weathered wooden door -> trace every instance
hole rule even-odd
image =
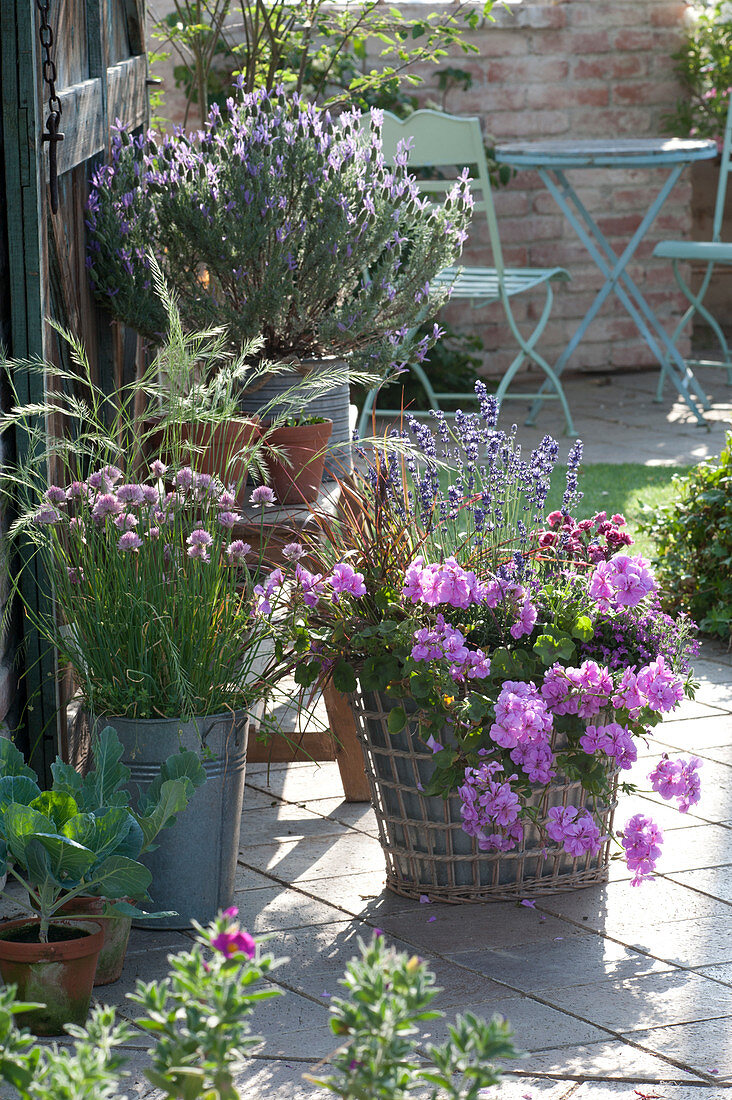
[[[85,265],[85,207],[91,170],[106,155],[111,124],[117,119],[135,128],[147,121],[147,67],[144,39],[144,0],[0,0],[0,62],[2,166],[0,177],[0,307],[5,313],[5,325],[0,315],[0,337],[14,358],[35,357],[66,362],[64,349],[45,319],[50,315],[82,337],[100,381],[109,392],[118,384],[135,353],[134,341],[124,337],[92,300]],[[5,663],[0,665],[0,720],[13,716],[32,762],[45,776],[58,748],[61,713],[54,654],[22,620],[6,644]],[[44,139],[49,111],[49,78],[53,78],[61,109],[59,130],[65,136],[55,144],[58,179],[58,211],[52,215],[49,204],[50,142]],[[22,655],[20,689],[15,692],[10,651],[14,643]],[[25,597],[39,602],[44,585],[29,574]],[[29,382],[22,396],[29,401],[41,398]],[[3,441],[22,453],[23,439]]]

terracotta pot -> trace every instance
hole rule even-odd
[[[38,1036],[63,1034],[66,1023],[84,1024],[87,1018],[98,957],[104,941],[104,932],[99,922],[85,921],[54,920],[51,927],[70,931],[76,937],[45,944],[34,942],[19,942],[12,938],[27,928],[37,929],[40,922],[25,918],[8,922],[0,926],[0,974],[5,984],[16,984],[18,1000],[42,1003],[45,1007],[23,1013],[20,1022]],[[86,934],[78,936],[79,930]]]
[[[259,420],[255,417],[216,423],[184,423],[180,425],[180,436],[183,449],[182,461],[189,464],[198,472],[217,477],[225,484],[235,483],[238,501],[244,503],[247,472],[246,454],[239,458],[233,457],[252,448],[261,438]],[[171,455],[165,452],[164,433],[161,429],[151,433],[146,440],[144,450],[148,461],[158,456],[166,463],[171,463]],[[146,421],[144,427],[149,432],[154,426],[154,421]],[[187,443],[196,447],[196,452],[188,452],[186,448]]]
[[[322,423],[308,424],[293,427],[279,426],[271,430],[266,436],[266,461],[271,480],[271,485],[280,504],[291,504],[316,501],[322,480],[326,450],[333,428],[332,420],[326,420]],[[268,449],[270,445],[280,448],[293,465],[288,465]]]
[[[248,470],[246,454],[239,458],[233,457],[252,448],[261,436],[259,425],[255,419],[244,419],[215,424],[199,423],[181,425],[181,439],[184,444],[189,443],[202,450],[190,454],[190,465],[198,472],[218,477],[225,485],[235,483],[237,499],[243,504]]]
[[[90,896],[79,896],[66,903],[59,912],[73,916],[80,914],[93,918],[103,929],[104,939],[99,955],[93,986],[107,985],[118,980],[122,972],[132,924],[132,918],[119,914],[102,915],[107,899]]]

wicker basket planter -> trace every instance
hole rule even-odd
[[[387,720],[392,705],[377,693],[354,693],[350,698],[365,758],[365,764],[387,868],[387,888],[408,898],[427,894],[431,900],[457,903],[534,897],[602,883],[608,876],[609,842],[603,844],[598,854],[573,858],[526,822],[523,842],[515,849],[507,852],[481,851],[476,839],[463,832],[459,796],[445,799],[423,795],[434,771],[434,759],[416,735],[416,722],[409,720],[402,733],[388,733]],[[557,776],[547,788],[537,786],[536,805],[543,819],[550,807],[564,805],[598,810],[603,836],[611,829],[615,802],[596,808],[580,784]]]

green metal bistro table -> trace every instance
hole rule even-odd
[[[656,358],[700,424],[706,424],[702,411],[710,406],[696,378],[675,347],[626,269],[686,165],[717,156],[717,147],[714,141],[687,139],[610,139],[597,140],[519,142],[499,145],[495,151],[496,161],[516,169],[532,169],[536,171],[605,277],[605,281],[580,324],[554,366],[555,373],[559,376],[606,299],[614,292],[631,317]],[[668,168],[668,175],[623,251],[617,255],[567,178],[567,170],[587,168],[632,168]],[[532,406],[527,423],[533,423],[543,403],[540,395]]]

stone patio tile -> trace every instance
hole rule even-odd
[[[715,705],[707,701],[702,701],[698,698],[694,700],[685,700],[672,712],[664,716],[663,724],[655,728],[653,732],[654,740],[669,740],[663,735],[669,726],[676,727],[679,723],[694,720],[719,719],[724,720],[729,716],[726,707]],[[678,736],[674,729],[674,737]]]
[[[578,1044],[588,1044],[606,1038],[606,1033],[589,1022],[575,1017],[532,999],[519,995],[495,1000],[477,1001],[465,1006],[473,1014],[479,1017],[489,1018],[496,1014],[503,1016],[510,1024],[514,1033],[513,1041],[517,1049],[524,1051],[536,1051],[559,1045],[569,1047]],[[448,1026],[460,1011],[459,1007],[443,1019],[432,1021],[424,1025],[420,1033],[420,1042],[442,1042],[448,1037]],[[521,1064],[512,1062],[511,1067]]]
[[[537,900],[537,909],[584,924],[588,927],[614,935],[620,930],[630,928],[651,930],[665,923],[715,915],[722,920],[729,910],[725,905],[689,888],[682,881],[691,872],[685,872],[672,879],[660,878],[633,888],[628,879]],[[706,872],[711,884],[715,881],[724,882],[725,870],[715,868]]]
[[[250,1061],[235,1080],[244,1097],[261,1097],[267,1100],[324,1100],[328,1097],[332,1098],[334,1094],[326,1090],[318,1088],[303,1080],[303,1073],[314,1071],[314,1064],[309,1061],[297,1061],[271,1060],[260,1057]],[[328,1067],[322,1067],[318,1072],[325,1074]]]
[[[732,766],[732,743],[727,745],[708,748],[701,751],[696,751],[695,754],[701,757],[705,760],[710,760]]]
[[[268,811],[283,805],[282,800],[272,793],[266,793],[260,790],[256,787],[247,783],[245,787],[242,810],[243,818],[249,813],[261,813],[263,810]],[[256,775],[253,782],[257,782]]]
[[[460,952],[450,956],[456,961],[498,982],[504,982],[513,988],[527,992],[570,987],[609,980],[616,982],[667,969],[669,966],[595,934],[558,936],[548,943],[526,944],[505,949]]]
[[[663,1093],[658,1093],[655,1088],[633,1088],[631,1092],[628,1085],[621,1083],[582,1083],[578,1090],[571,1094],[571,1100],[617,1100],[621,1097],[625,1100],[630,1097],[634,1100],[640,1095],[661,1096],[666,1100],[716,1100],[720,1094],[719,1090],[714,1089],[714,1096],[709,1096],[709,1090],[694,1084],[663,1085]],[[726,1095],[722,1090],[721,1095]]]
[[[275,807],[248,815],[243,813],[240,835],[240,851],[245,861],[247,852],[253,848],[259,848],[265,844],[279,844],[300,840],[306,837],[335,836],[344,836],[350,827],[332,819],[315,814],[299,805],[282,802]]]
[[[485,1100],[524,1100],[528,1097],[532,1100],[563,1100],[567,1096],[568,1082],[560,1083],[537,1078],[525,1077],[516,1078],[506,1075],[502,1080],[499,1086],[485,1090]]]
[[[378,828],[374,811],[370,804],[366,802],[350,803],[344,801],[342,797],[332,798],[314,798],[302,803],[310,812],[343,824],[359,831],[368,833],[373,836],[378,836]]]
[[[717,868],[692,869],[673,873],[668,876],[669,880],[695,891],[699,891],[704,895],[709,895],[732,905],[732,866],[722,866]]]
[[[630,1038],[649,1051],[667,1056],[686,1065],[708,1079],[731,1082],[732,1074],[732,1020],[727,1017],[635,1031]],[[707,1094],[700,1092],[700,1100]]]
[[[304,802],[316,795],[321,798],[337,797],[343,800],[343,787],[337,763],[325,761],[319,764],[307,762],[293,765],[273,766],[268,776],[266,764],[258,766],[261,770],[252,773],[247,769],[247,783],[266,794],[272,793],[289,802]]]
[[[319,924],[329,924],[343,919],[343,913],[333,907],[299,892],[274,885],[271,889],[251,891],[245,889],[235,894],[234,903],[239,909],[239,918],[242,927],[253,934],[262,935],[270,932]]]
[[[732,718],[726,711],[716,710],[695,718],[691,721],[675,721],[667,716],[663,723],[654,729],[654,740],[663,751],[665,745],[680,751],[695,753],[703,752],[715,747],[729,745],[732,735]]]
[[[698,968],[698,972],[716,981],[732,986],[732,961],[726,963],[702,967]]]
[[[732,1015],[732,990],[694,972],[674,970],[615,981],[598,982],[561,989],[542,989],[541,998],[560,1008],[564,1008],[601,1027],[605,1027],[624,1035],[648,1028],[713,1019]]]
[[[563,1048],[553,1048],[529,1054],[528,1059],[521,1063],[521,1069],[539,1074],[549,1074],[555,1077],[572,1078],[581,1077],[614,1078],[657,1082],[688,1079],[699,1080],[695,1075],[667,1062],[656,1056],[620,1040],[615,1039],[588,1044],[581,1044]],[[627,1082],[621,1086],[627,1090],[624,1095],[636,1100]]]
[[[366,834],[342,829],[330,835],[309,837],[299,840],[277,843],[263,843],[246,849],[240,861],[250,865],[256,870],[269,873],[281,881],[290,882],[301,882],[329,877],[340,874],[346,869],[352,874],[377,869],[383,865],[383,854],[379,842]]]
[[[637,947],[670,964],[696,968],[713,964],[732,962],[732,922],[728,913],[721,917],[713,916],[658,925],[654,924],[640,930],[624,928],[613,930],[612,935],[631,947]]]
[[[492,902],[461,905],[458,912],[453,905],[420,905],[417,901],[411,911],[381,916],[379,922],[381,927],[410,941],[426,954],[437,953],[462,960],[464,953],[477,958],[491,949],[509,948],[519,944],[552,943],[557,936],[575,937],[585,931],[550,917],[541,921],[541,914],[531,908],[520,906],[513,902]]]
[[[240,858],[236,868],[234,889],[235,895],[245,890],[271,889],[277,886],[276,880],[261,873],[259,871],[244,864]]]
[[[270,1048],[277,1040],[278,1034],[310,1030],[315,1031],[328,1027],[329,1009],[327,1000],[316,1000],[311,997],[304,996],[288,988],[283,988],[278,984],[282,979],[286,984],[288,967],[286,963],[272,972],[272,976],[277,981],[263,983],[261,989],[279,989],[279,995],[257,1003],[250,1017],[252,1034],[262,1036],[265,1040],[265,1046],[261,1052],[266,1056],[273,1056]],[[316,1057],[322,1056],[313,1050],[309,1055]],[[331,1035],[331,1049],[335,1044]]]
[[[629,795],[620,795],[616,816],[620,822],[625,823],[635,814],[640,813],[651,817],[665,834],[680,828],[687,828],[691,825],[711,823],[717,823],[717,818],[712,816],[711,808],[706,812],[707,804],[703,794],[701,803],[693,807],[685,814],[680,813],[675,804],[664,800],[659,796],[650,796],[645,794]],[[645,777],[652,768],[657,758],[651,764],[649,760],[647,769],[642,781],[645,786],[649,785]],[[641,785],[639,778],[632,780]],[[703,781],[707,778],[704,774]]]
[[[378,869],[357,873],[332,875],[325,879],[314,879],[301,884],[307,892],[349,914],[375,920],[378,926],[383,905],[386,911],[393,912],[391,904],[403,905],[405,901],[385,890],[385,873],[382,856],[382,866]]]
[[[716,824],[702,824],[674,830],[667,835],[657,867],[658,873],[665,874],[696,869],[701,867],[718,868],[732,863],[732,830]],[[632,874],[621,860],[613,860],[610,867],[610,881],[620,881],[632,878]],[[624,820],[621,814],[620,823]]]

